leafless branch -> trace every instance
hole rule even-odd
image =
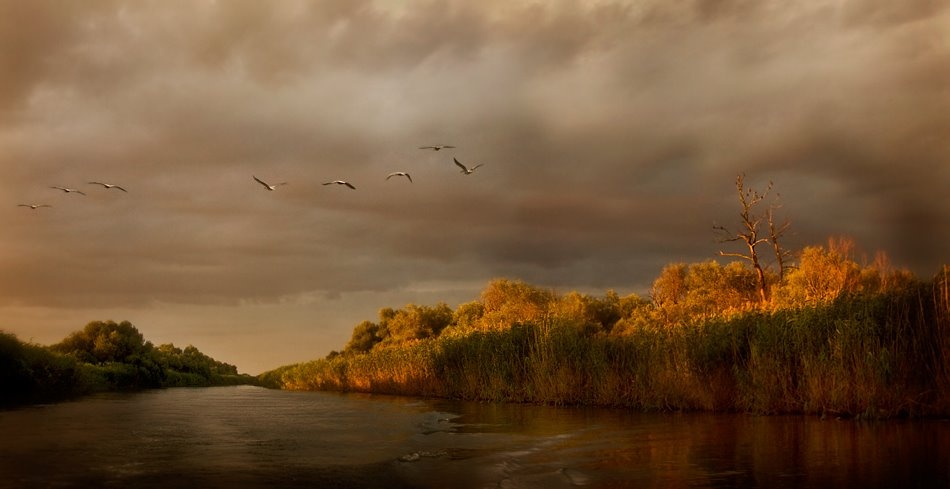
[[[788,221],[780,225],[776,225],[773,212],[777,204],[770,204],[762,215],[756,213],[756,206],[765,201],[773,189],[773,182],[769,182],[764,192],[759,192],[752,188],[746,188],[744,181],[744,173],[737,175],[735,184],[740,207],[739,215],[742,226],[742,231],[734,232],[721,225],[714,225],[713,229],[721,235],[719,239],[719,243],[736,242],[743,242],[748,250],[747,253],[719,251],[720,256],[740,258],[751,263],[757,275],[760,297],[763,302],[767,301],[768,295],[765,272],[762,266],[757,246],[768,243],[772,245],[780,271],[780,276],[784,273],[785,261],[790,254],[779,246],[779,240],[789,227]],[[760,235],[760,228],[764,220],[768,225],[768,234],[764,237]]]

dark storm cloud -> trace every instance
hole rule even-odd
[[[13,199],[53,200],[55,213],[28,215],[7,210],[2,217],[20,232],[3,246],[6,301],[42,305],[136,305],[157,301],[223,304],[321,294],[401,290],[421,281],[476,282],[504,274],[564,288],[641,286],[649,283],[666,262],[712,259],[718,250],[710,225],[733,222],[736,212],[732,183],[742,171],[759,187],[773,179],[802,245],[821,243],[832,233],[853,234],[862,246],[889,250],[897,262],[927,273],[944,260],[950,202],[934,198],[948,182],[950,50],[946,29],[947,9],[938,2],[758,2],[738,1],[546,3],[476,2],[195,2],[77,3],[64,10],[41,2],[3,2],[0,97],[0,161],[18,181],[0,184]],[[121,199],[97,191],[83,201],[44,191],[52,184],[82,185],[91,178],[110,178],[136,189]],[[450,160],[486,164],[475,175],[461,176]],[[291,184],[269,193],[251,181],[251,175]],[[454,152],[421,152],[418,145],[457,144]],[[386,173],[409,170],[415,182],[385,181]],[[354,181],[357,191],[319,185],[338,178]],[[923,228],[932,239],[908,239]]]

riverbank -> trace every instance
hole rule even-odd
[[[171,344],[154,347],[129,322],[118,323],[110,322],[91,322],[82,330],[74,333],[56,345],[44,346],[20,341],[15,335],[0,331],[0,407],[59,401],[98,392],[174,387],[199,387],[233,385],[257,385],[257,377],[238,373],[234,367],[206,356],[192,346],[180,349]]]
[[[263,385],[292,390],[326,390],[562,405],[618,406],[647,411],[705,411],[780,414],[788,413],[871,418],[950,416],[950,307],[945,276],[934,281],[906,283],[890,290],[841,295],[832,300],[813,305],[750,310],[670,323],[642,321],[615,322],[610,330],[586,327],[566,314],[553,314],[550,306],[533,318],[496,329],[464,330],[454,323],[433,337],[388,344],[384,341],[366,351],[347,351],[314,361],[282,367],[259,376]],[[564,297],[555,297],[549,304],[561,304]]]

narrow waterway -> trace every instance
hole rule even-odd
[[[623,410],[487,404],[380,396],[288,392],[249,387],[222,387],[95,395],[71,402],[0,411],[0,488],[81,488],[90,487],[159,488],[177,487],[230,488],[421,487],[425,488],[688,487],[950,487],[950,422],[936,420],[869,422],[830,420],[792,416],[772,417],[708,414],[642,414]]]

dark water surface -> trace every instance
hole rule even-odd
[[[938,420],[870,422],[825,420],[809,417],[764,417],[712,414],[645,414],[619,410],[488,404],[378,396],[286,392],[250,387],[221,387],[97,395],[70,402],[0,412],[0,488],[337,488],[388,488],[411,487],[439,488],[678,487],[895,487],[950,487],[950,422]]]

